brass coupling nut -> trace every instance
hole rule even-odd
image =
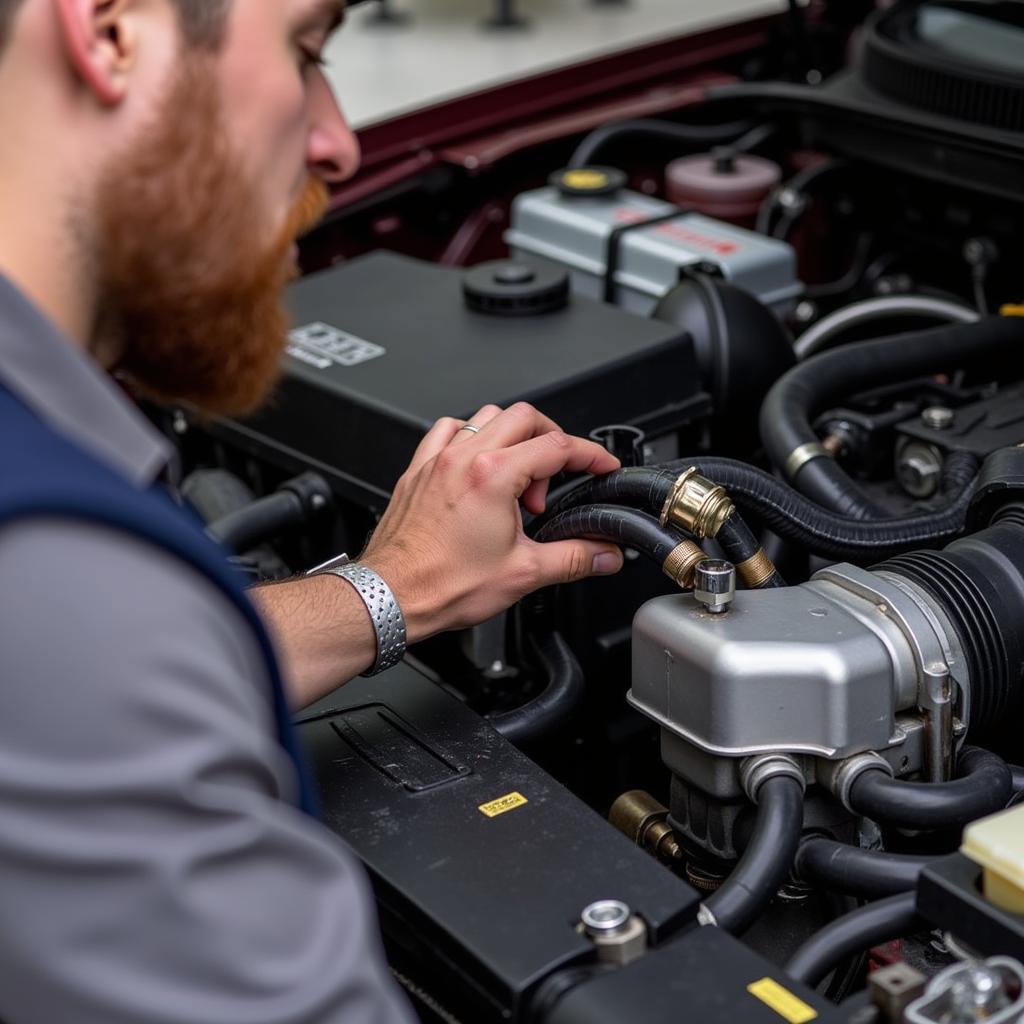
[[[660,522],[663,527],[670,522],[701,538],[714,537],[736,509],[724,488],[698,473],[696,467],[690,467],[673,484],[661,512]]]
[[[670,864],[682,860],[682,851],[668,822],[670,810],[645,791],[633,790],[620,795],[611,806],[608,821],[637,845],[647,850],[664,863]]]
[[[693,585],[695,566],[707,558],[706,553],[693,541],[686,540],[682,542],[667,555],[662,566],[662,572],[684,589],[690,589]]]

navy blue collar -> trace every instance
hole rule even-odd
[[[176,460],[173,448],[134,405],[115,382],[90,357],[68,338],[1,273],[0,276],[0,381],[52,429],[76,443],[138,487],[148,486],[167,473]]]

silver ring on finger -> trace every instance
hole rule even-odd
[[[458,432],[465,431],[469,431],[475,434],[479,433],[481,429],[479,426],[469,423],[467,423],[460,427]]]

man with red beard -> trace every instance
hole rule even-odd
[[[519,505],[539,511],[551,476],[563,470],[605,473],[618,465],[601,448],[568,436],[530,406],[483,407],[470,423],[442,420],[425,437],[358,565],[245,594],[201,532],[164,494],[172,454],[110,378],[155,398],[189,401],[209,412],[240,412],[257,406],[274,382],[285,332],[280,290],[294,271],[293,240],[324,208],[326,188],[355,172],[359,152],[317,63],[341,15],[339,0],[0,0],[0,211],[0,546],[2,687],[0,729],[0,1020],[92,1024],[409,1021],[412,1013],[387,976],[364,879],[339,842],[300,810],[300,773],[289,755],[283,692],[299,707],[355,675],[387,667],[410,641],[487,619],[539,586],[618,571],[622,557],[615,548],[585,541],[537,546],[523,535]]]

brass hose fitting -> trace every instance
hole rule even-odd
[[[724,488],[698,473],[696,467],[691,467],[678,478],[671,489],[661,512],[660,520],[662,527],[670,522],[701,538],[714,537],[735,509]]]
[[[706,553],[693,541],[685,540],[673,549],[665,559],[662,566],[662,572],[684,589],[692,589],[695,566],[708,557]]]
[[[763,548],[759,548],[757,552],[748,559],[736,565],[737,572],[743,582],[748,589],[757,589],[776,572],[776,567],[766,553]]]
[[[682,851],[668,822],[669,810],[646,791],[634,790],[620,795],[613,804],[609,813],[609,822],[639,846],[651,853],[665,864],[672,864],[682,859]]]

